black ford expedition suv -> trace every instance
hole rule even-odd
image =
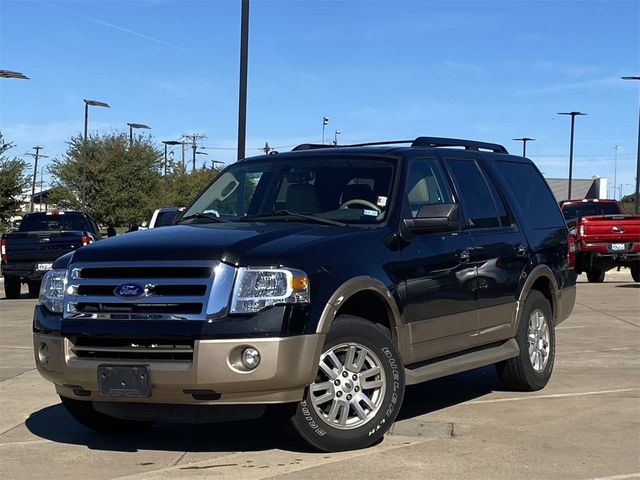
[[[289,415],[293,427],[310,444],[325,451],[361,448],[375,443],[390,428],[401,407],[405,386],[493,363],[508,387],[525,390],[542,389],[551,377],[555,355],[555,327],[570,315],[575,301],[575,276],[570,262],[565,221],[547,185],[532,161],[511,155],[500,145],[462,140],[420,137],[411,142],[332,148],[304,145],[288,153],[250,158],[226,168],[187,208],[176,226],[132,233],[98,242],[59,258],[45,278],[34,318],[34,347],[38,371],[54,385],[68,411],[81,423],[96,430],[128,430],[146,427],[154,421],[205,421],[258,416],[275,403]]]

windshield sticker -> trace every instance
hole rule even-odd
[[[385,196],[378,196],[376,202],[377,206],[381,207],[385,207],[387,203],[387,197]]]
[[[364,208],[363,213],[365,216],[372,216],[376,217],[378,216],[378,212],[376,210],[365,209]]]

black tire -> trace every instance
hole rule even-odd
[[[95,410],[91,401],[82,401],[60,396],[62,403],[72,417],[87,428],[101,432],[117,433],[122,432],[134,432],[144,430],[153,424],[149,422],[130,420],[125,420],[113,417],[102,413]]]
[[[38,297],[40,289],[41,283],[40,281],[29,281],[28,284],[28,290],[30,295],[33,296]]]
[[[640,262],[635,262],[631,264],[629,268],[630,268],[631,275],[634,281],[636,282],[640,282]]]
[[[19,299],[21,292],[21,282],[19,277],[11,276],[4,276],[4,287],[5,297],[8,299]]]
[[[594,268],[595,269],[587,270],[587,278],[589,283],[600,283],[604,282],[605,277],[605,273],[604,269],[600,269]]]
[[[546,297],[540,292],[532,289],[525,302],[516,337],[520,352],[518,356],[496,364],[497,373],[504,384],[511,389],[523,391],[534,391],[542,389],[548,382],[552,374],[555,357],[555,330],[551,307]],[[540,372],[534,368],[529,353],[529,327],[530,319],[536,310],[542,312],[545,317],[549,335],[549,351],[547,360]]]
[[[340,373],[333,381],[320,367],[314,384],[308,387],[291,420],[294,430],[309,444],[315,448],[324,452],[350,450],[364,448],[375,444],[390,429],[398,414],[403,401],[405,386],[404,370],[399,354],[392,341],[387,329],[355,316],[341,315],[334,322],[326,338],[323,354],[334,348],[338,349],[343,348],[348,349],[353,346],[365,347],[368,351],[364,358],[363,362],[379,362],[380,370],[384,375],[378,374],[370,384],[365,377],[355,364],[364,350],[360,350],[352,363],[353,367],[345,379]],[[369,399],[376,399],[377,411],[354,401],[346,409],[346,416],[358,414],[352,405],[356,403],[369,418],[352,418],[355,422],[350,429],[338,428],[330,423],[318,409],[330,410],[337,398],[344,396],[343,401],[355,397],[358,391]],[[316,407],[312,399],[312,387],[321,383],[335,383],[336,381],[343,382],[335,390],[332,385],[333,399]],[[381,381],[385,390],[370,389],[364,386]],[[337,422],[345,415],[343,407],[338,413]],[[347,354],[339,359],[345,363]],[[365,420],[361,425],[356,424]]]

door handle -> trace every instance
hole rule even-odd
[[[521,244],[516,244],[514,247],[515,251],[517,256],[522,257],[523,257],[527,256],[528,252],[528,248],[525,246]]]
[[[460,261],[461,262],[466,263],[470,261],[471,257],[471,252],[467,249],[463,249],[458,253],[458,257]]]

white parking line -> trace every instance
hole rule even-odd
[[[34,440],[32,441],[11,442],[5,443],[0,443],[0,447],[13,446],[20,446],[36,444],[47,443],[55,443],[49,440]]]
[[[0,348],[11,349],[20,349],[31,350],[34,348],[30,346],[29,347],[25,346],[14,346],[0,345]]]
[[[627,479],[640,478],[640,472],[635,472],[637,473],[623,474],[611,476],[594,478],[591,480],[620,480]]]
[[[557,327],[556,330],[576,329],[586,328],[586,326],[559,326],[561,327]]]
[[[620,351],[633,350],[637,350],[637,348],[635,347],[621,347],[619,348],[607,349],[595,350],[597,349],[585,350],[573,351],[563,352],[563,354],[571,354],[592,353],[598,353],[611,352]]]
[[[629,392],[636,391],[640,391],[640,388],[625,388],[627,389],[604,390],[598,391],[580,392],[559,394],[541,395],[532,396],[514,397],[486,400],[476,400],[463,403],[466,404],[473,404],[496,403],[515,401],[519,401],[539,399],[560,398],[571,397],[586,396],[604,394]]]

